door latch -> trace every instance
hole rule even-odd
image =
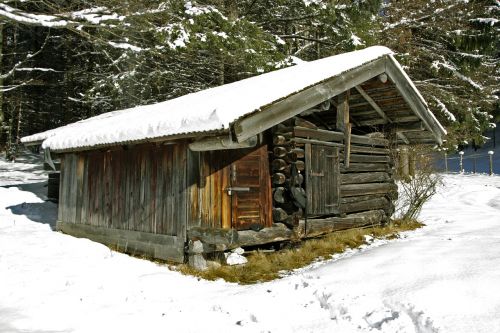
[[[250,191],[250,187],[228,187],[225,189],[228,194],[228,195],[232,195],[232,192],[248,192]]]

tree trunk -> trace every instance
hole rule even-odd
[[[3,85],[3,80],[0,76],[0,141],[1,141],[3,129],[4,116],[3,109],[3,89],[2,91]],[[0,24],[0,67],[3,62],[2,56],[3,54],[3,24]]]

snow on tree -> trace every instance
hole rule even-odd
[[[130,1],[108,0],[43,2],[32,0],[5,0],[0,5],[0,31],[3,31],[0,76],[2,129],[0,143],[15,142],[16,137],[44,130],[108,111],[161,101],[210,87],[231,82],[306,60],[312,60],[377,44],[385,44],[393,49],[432,108],[452,132],[450,145],[473,139],[480,143],[482,131],[492,123],[491,115],[498,111],[499,44],[498,35],[500,5],[498,1],[412,0],[391,1],[387,0],[243,0],[239,1],[203,0]]]
[[[400,1],[385,1],[383,12],[383,25],[382,36],[388,46],[398,52],[398,60],[403,64],[430,105],[449,130],[448,144],[452,147],[467,140],[473,140],[479,144],[484,140],[482,134],[492,121],[493,114],[498,111],[498,81],[500,72],[499,49],[499,23],[500,5],[499,1],[465,1],[445,0],[427,1],[404,0]]]

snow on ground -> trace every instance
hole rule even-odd
[[[42,163],[41,156],[37,154],[27,152],[23,152],[22,156],[17,158],[16,162],[9,162],[2,158],[0,160],[0,186],[22,184],[26,184],[39,182],[47,180],[47,171],[44,171]]]
[[[15,187],[0,187],[0,332],[199,332],[431,332],[495,332],[500,325],[500,177],[480,175],[447,175],[444,179],[446,186],[424,207],[422,218],[428,225],[422,229],[405,234],[403,238],[392,241],[375,241],[370,245],[296,271],[281,280],[250,286],[241,286],[220,281],[210,282],[182,275],[166,266],[116,253],[104,246],[85,239],[79,239],[53,231],[51,225],[55,219],[55,205],[28,191]],[[0,185],[11,184],[10,177],[1,170]],[[15,171],[12,164],[7,172]],[[32,213],[35,206],[43,207]]]

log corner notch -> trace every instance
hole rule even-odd
[[[273,128],[273,146],[271,158],[272,172],[273,170],[272,179],[273,203],[272,215],[274,223],[281,223],[292,229],[296,227],[306,205],[306,193],[304,187],[305,156],[304,145],[296,143],[293,139],[293,128],[298,124],[305,126],[315,127],[315,125],[307,122],[302,119],[295,117]]]

